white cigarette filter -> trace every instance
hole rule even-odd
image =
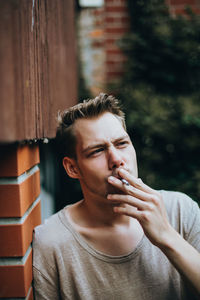
[[[124,179],[121,179],[122,183],[125,185],[129,186],[130,185],[128,181]]]

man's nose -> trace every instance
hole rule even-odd
[[[111,149],[109,149],[108,154],[108,161],[109,169],[111,170],[116,168],[120,168],[119,167],[124,165],[124,164],[123,160],[119,152],[114,147]]]

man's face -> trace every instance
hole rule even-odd
[[[134,148],[127,133],[118,119],[112,113],[105,113],[98,117],[90,119],[81,119],[77,120],[74,126],[77,141],[76,150],[77,159],[76,162],[79,174],[79,178],[84,195],[99,196],[105,198],[107,194],[117,192],[108,182],[108,177],[111,175],[118,176],[118,169],[123,168],[127,170],[132,174],[137,177],[137,166],[135,149]]]

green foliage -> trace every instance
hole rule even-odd
[[[127,118],[127,126],[137,152],[140,177],[148,184],[157,189],[164,189],[177,190],[187,193],[199,202],[200,197],[200,161],[199,157],[200,133],[200,107],[199,103],[200,81],[200,26],[199,16],[195,16],[187,7],[187,17],[182,16],[174,18],[169,13],[164,0],[153,0],[149,1],[135,0],[129,0],[131,19],[131,32],[123,39],[121,46],[128,58],[125,68],[125,73],[120,85],[118,96],[122,100]]]
[[[164,0],[159,0],[143,1],[138,0],[134,1],[129,1],[131,16],[131,33],[124,40],[122,44],[124,51],[128,57],[127,70],[131,76],[127,76],[126,80],[135,84],[142,82],[152,86],[158,93],[176,94],[188,94],[199,88],[200,78],[200,19],[188,7],[186,10],[188,17],[180,16],[176,18],[172,18],[169,13],[167,8],[164,3]]]

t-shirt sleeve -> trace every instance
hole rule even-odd
[[[190,208],[190,215],[186,224],[186,234],[185,236],[186,240],[200,252],[200,209],[197,203],[191,200]]]
[[[55,300],[60,299],[59,292],[58,276],[56,270],[56,266],[54,257],[53,252],[50,245],[47,244],[44,240],[43,234],[40,234],[40,231],[37,227],[34,231],[33,240],[33,280],[34,294],[35,300]]]
[[[38,269],[33,266],[33,274],[34,282],[33,280],[34,294],[34,299],[37,300],[54,300],[60,299],[58,293],[57,287],[42,274]]]
[[[195,248],[200,252],[200,209],[197,203],[191,199],[188,195],[180,192],[166,191],[161,191],[164,201],[165,205],[168,215],[169,221],[176,231]]]

